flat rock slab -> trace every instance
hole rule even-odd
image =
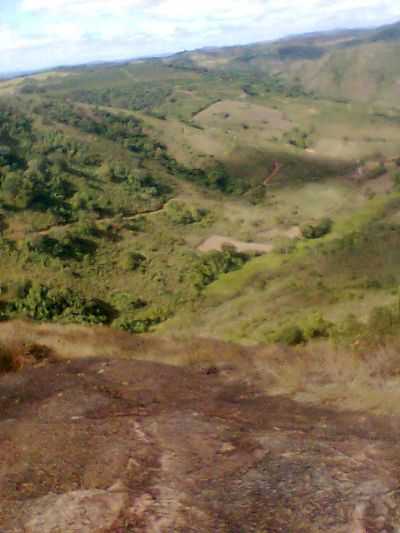
[[[285,397],[271,397],[247,382],[233,370],[210,372],[136,361],[94,359],[55,363],[0,377],[0,530],[8,533],[181,532],[257,533],[292,532],[347,532],[352,533],[391,532],[400,531],[400,428],[397,420],[377,418],[361,413],[342,413],[302,406]]]

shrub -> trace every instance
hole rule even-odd
[[[39,362],[46,360],[53,359],[54,355],[53,351],[47,346],[35,343],[25,346],[25,352],[26,356],[32,358],[34,361]]]
[[[307,239],[316,239],[321,237],[327,234],[331,231],[332,227],[332,220],[329,218],[322,218],[319,222],[306,224],[301,229],[303,237]]]
[[[95,242],[77,235],[68,234],[59,239],[45,235],[38,238],[32,241],[28,242],[28,249],[41,255],[45,255],[64,260],[73,259],[78,260],[82,260],[85,255],[93,254],[96,249]]]
[[[120,311],[125,311],[130,312],[139,310],[147,307],[148,303],[141,298],[135,297],[132,294],[123,292],[117,292],[112,295],[111,300],[112,304]]]
[[[316,313],[308,319],[304,327],[304,336],[306,340],[325,337],[329,337],[333,326],[331,322],[325,320],[320,313]]]
[[[168,307],[159,307],[150,308],[136,316],[121,317],[113,323],[113,326],[128,332],[137,334],[146,333],[153,327],[165,321],[172,316],[172,310]]]
[[[368,179],[375,179],[383,175],[387,172],[387,170],[384,163],[382,162],[381,162],[370,170],[368,173]]]
[[[0,374],[17,370],[19,368],[19,364],[17,355],[10,349],[0,345]]]
[[[276,335],[274,340],[279,343],[281,343],[290,346],[294,346],[303,343],[305,339],[303,331],[299,326],[295,325],[289,325],[282,328]]]
[[[6,311],[12,315],[20,315],[28,317],[34,320],[43,321],[60,320],[66,322],[93,324],[106,324],[111,322],[116,313],[110,305],[98,299],[86,299],[68,289],[60,290],[40,285],[27,285],[23,293],[15,300],[7,304]]]
[[[173,201],[167,204],[166,209],[166,213],[168,217],[173,223],[186,225],[195,223],[200,221],[207,213],[207,211],[203,209],[200,209],[189,206],[182,202]]]
[[[337,344],[345,344],[350,343],[364,335],[365,331],[365,325],[359,321],[357,317],[354,314],[350,313],[339,323],[334,325],[331,330],[330,334],[333,341]]]
[[[142,334],[148,332],[153,324],[152,324],[151,320],[147,319],[122,319],[114,324],[114,326],[121,330],[136,334]]]
[[[133,232],[144,232],[146,227],[146,218],[142,216],[138,216],[138,217],[128,222],[125,227],[129,230]]]
[[[121,264],[122,268],[128,271],[136,271],[144,267],[144,263],[147,261],[146,257],[142,254],[138,252],[128,252],[122,259]]]
[[[395,312],[389,307],[381,306],[373,308],[369,316],[368,325],[370,333],[374,336],[378,336],[383,337],[392,334],[395,326],[399,318]]]
[[[236,250],[233,246],[225,245],[222,251],[211,251],[201,257],[195,271],[196,280],[194,285],[200,290],[214,281],[218,278],[220,274],[226,273],[240,269],[249,259],[249,256]]]

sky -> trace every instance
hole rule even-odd
[[[124,59],[170,53],[209,46],[241,44],[270,40],[293,34],[342,28],[371,27],[400,20],[400,0],[394,0],[52,0],[0,0],[0,74],[94,61]]]

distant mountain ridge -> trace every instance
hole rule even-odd
[[[300,87],[307,93],[322,97],[343,101],[358,101],[375,103],[397,108],[400,91],[400,22],[375,28],[361,29],[344,29],[322,32],[315,32],[285,37],[274,41],[266,41],[250,44],[221,47],[209,46],[190,51],[184,50],[174,54],[161,54],[150,57],[141,57],[104,62],[99,61],[73,66],[59,66],[49,70],[3,74],[0,79],[8,79],[53,71],[76,72],[82,69],[115,68],[138,61],[149,62],[160,62],[174,68],[215,72],[233,72],[261,76],[275,77],[290,86]]]
[[[400,22],[373,29],[341,30],[292,36],[271,42],[261,42],[248,45],[216,48],[208,48],[177,54],[164,60],[168,65],[184,68],[198,68],[210,70],[249,72],[277,76],[292,84],[301,84],[306,91],[321,96],[337,99],[364,101],[372,101],[397,106],[400,90]]]

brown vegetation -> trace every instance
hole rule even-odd
[[[365,410],[389,414],[400,414],[400,369],[398,357],[399,347],[395,339],[372,347],[367,345],[337,346],[327,341],[315,341],[306,346],[290,347],[279,345],[261,346],[263,345],[243,346],[215,339],[162,337],[147,335],[135,335],[105,327],[67,326],[10,321],[0,324],[0,342],[5,353],[10,355],[3,360],[12,362],[3,369],[12,370],[39,363],[45,359],[71,360],[89,358],[131,359],[164,363],[182,367],[222,368],[227,365],[237,370],[242,376],[270,394],[275,395],[286,394],[304,403],[356,410]]]
[[[43,363],[44,361],[52,359],[52,351],[46,346],[34,343],[24,343],[19,339],[17,340],[8,341],[0,344],[0,374],[10,372],[18,371],[27,366],[37,365]]]

